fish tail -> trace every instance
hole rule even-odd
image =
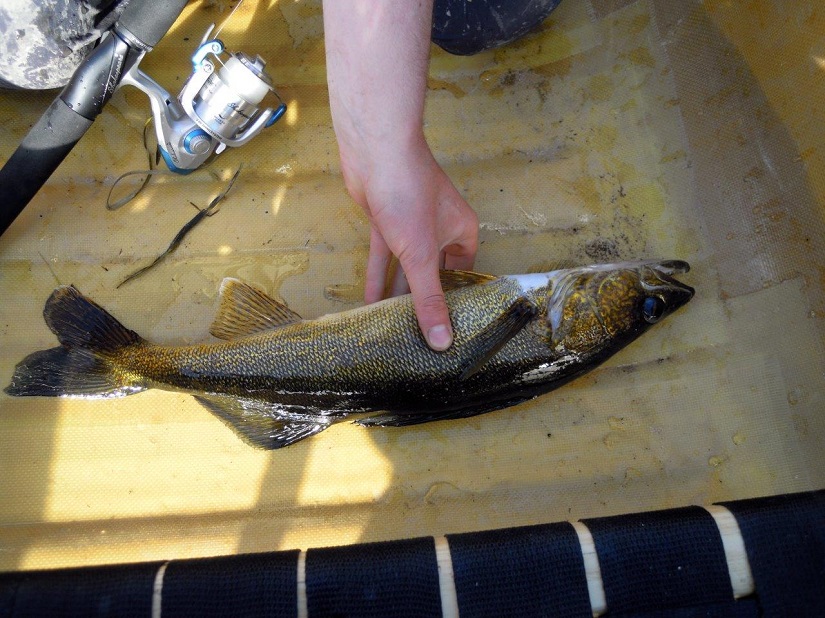
[[[84,296],[74,286],[65,286],[55,290],[46,303],[44,310],[45,322],[63,345],[31,354],[17,365],[11,382],[4,392],[14,396],[64,396],[111,397],[128,395],[145,389],[134,375],[119,369],[115,360],[116,353],[127,346],[144,343],[140,336],[125,327],[100,306]]]

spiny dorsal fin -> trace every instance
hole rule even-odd
[[[223,339],[233,339],[270,330],[301,321],[301,317],[290,309],[283,303],[274,299],[257,289],[236,279],[226,277],[221,284],[221,303],[216,317],[210,329],[211,335]]]
[[[499,279],[496,276],[469,271],[455,270],[440,270],[439,273],[442,287],[445,292],[451,290],[472,285],[487,283]]]
[[[558,260],[552,260],[543,262],[529,269],[528,273],[540,273],[577,268],[582,266],[582,264],[573,260],[564,260],[560,259]]]

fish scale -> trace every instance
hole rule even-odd
[[[141,373],[150,386],[167,385],[187,391],[204,391],[239,395],[253,390],[271,401],[286,393],[301,394],[307,407],[316,407],[314,394],[325,393],[323,400],[329,401],[331,393],[357,393],[390,401],[392,393],[425,401],[437,392],[442,397],[471,358],[473,335],[488,325],[491,317],[504,312],[523,293],[517,282],[510,279],[500,279],[486,285],[463,287],[446,293],[454,330],[454,343],[448,351],[435,353],[428,348],[418,329],[411,297],[392,299],[352,312],[286,325],[271,331],[217,344],[202,344],[184,347],[170,347],[145,344],[126,351],[115,362],[135,373]],[[497,355],[496,365],[509,366],[524,360],[525,352],[532,348],[534,354],[546,354],[546,348],[534,333],[524,332]],[[489,388],[496,384],[492,374],[486,374],[482,381]]]

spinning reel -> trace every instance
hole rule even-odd
[[[214,26],[210,26],[192,57],[193,70],[177,99],[138,68],[139,61],[125,72],[121,83],[136,87],[149,96],[160,152],[171,172],[186,174],[200,167],[213,153],[219,154],[228,146],[237,147],[247,143],[264,129],[275,123],[286,112],[286,106],[274,89],[272,80],[265,69],[266,63],[260,56],[252,57],[242,52],[229,52],[219,38],[210,39]],[[268,99],[274,99],[275,106],[268,106]]]

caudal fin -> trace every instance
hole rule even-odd
[[[134,378],[119,370],[113,361],[113,353],[124,347],[142,342],[140,336],[126,328],[100,306],[83,296],[73,285],[56,289],[45,304],[44,319],[62,346],[33,353],[18,364],[11,381],[5,392],[14,396],[39,396],[120,397],[144,390],[145,386],[135,383]]]

